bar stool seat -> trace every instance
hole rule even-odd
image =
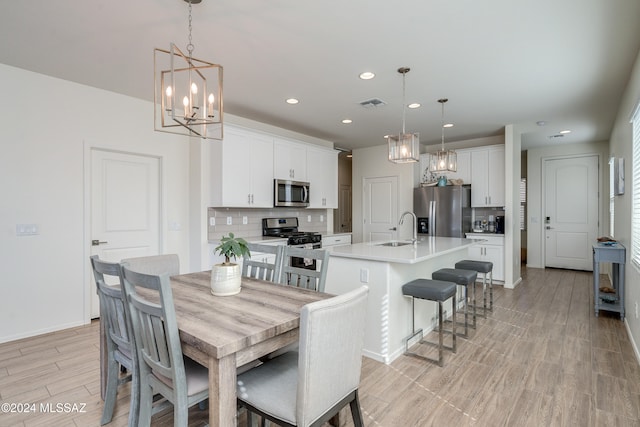
[[[456,353],[456,283],[446,281],[423,279],[416,279],[403,285],[402,289],[403,295],[412,297],[412,334],[405,339],[405,354],[423,359],[430,362],[443,366],[443,349],[445,348],[443,344],[443,302],[452,297],[453,326],[452,327],[452,347],[446,347]],[[409,342],[420,334],[419,342],[434,345],[436,344],[423,340],[423,329],[415,330],[415,312],[414,310],[415,298],[438,302],[438,323],[439,327],[438,360],[432,359],[409,351]]]
[[[468,287],[476,282],[477,272],[470,270],[446,268],[443,268],[432,273],[432,279],[437,280],[452,282],[464,288],[464,326],[465,330],[464,334],[458,334],[462,337],[469,338],[468,327]],[[475,286],[472,286],[472,305],[473,309],[472,318],[472,328],[476,329],[476,311],[475,307],[476,303],[475,294]]]
[[[455,269],[463,269],[476,271],[478,273],[482,273],[483,297],[483,317],[487,318],[487,311],[493,311],[493,284],[492,275],[493,263],[488,261],[466,260],[462,260],[455,264]],[[487,274],[489,275],[489,293],[490,297],[489,305],[487,308],[487,301],[486,292],[487,288],[486,284]]]

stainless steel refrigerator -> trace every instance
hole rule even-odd
[[[436,186],[426,187],[421,187],[414,189],[414,212],[418,218],[419,227],[418,231],[423,234],[446,237],[465,237],[465,233],[471,231],[471,185],[440,187]]]

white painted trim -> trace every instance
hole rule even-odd
[[[63,330],[71,328],[83,326],[88,324],[92,321],[89,319],[88,321],[84,321],[72,322],[64,324],[58,324],[54,326],[37,330],[31,330],[25,333],[2,337],[0,344],[26,338],[30,338],[36,336],[49,333]]]
[[[626,331],[629,338],[636,357],[636,361],[638,362],[638,365],[640,365],[640,352],[632,334],[627,320],[625,316],[624,322]]]

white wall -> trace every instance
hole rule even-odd
[[[352,239],[353,243],[363,242],[363,226],[362,222],[363,214],[362,208],[364,179],[372,177],[398,176],[398,185],[399,189],[398,200],[398,216],[404,211],[413,211],[414,163],[402,164],[396,164],[388,161],[388,145],[382,145],[354,150],[352,160],[353,164],[352,173],[353,227]],[[411,221],[405,221],[404,225],[399,227],[399,237],[403,238],[412,236]]]
[[[188,156],[189,147],[187,138],[153,131],[153,105],[148,102],[29,72],[0,64],[0,91],[4,100],[0,105],[0,142],[2,149],[0,160],[0,290],[0,342],[83,324],[88,321],[89,236],[85,216],[85,177],[88,171],[85,157],[90,147],[101,147],[162,157],[163,171],[162,211],[163,251],[180,254],[183,270],[188,264],[189,193]],[[20,223],[38,224],[38,236],[16,237],[16,226]],[[169,231],[168,222],[181,223],[181,231]]]
[[[632,129],[629,120],[633,110],[640,100],[640,55],[638,55],[627,86],[621,101],[610,139],[610,149],[609,156],[621,157],[625,158],[625,177],[626,185],[625,194],[615,197],[614,237],[622,243],[627,249],[625,311],[626,309],[626,322],[632,337],[637,355],[637,346],[640,342],[640,321],[635,315],[635,303],[640,304],[640,270],[630,263],[630,248],[632,200],[632,190],[631,186],[632,170]],[[608,194],[608,189],[604,194]]]
[[[598,236],[608,233],[608,178],[607,165],[608,141],[585,144],[564,144],[552,147],[537,148],[528,150],[527,157],[527,185],[528,189],[527,200],[527,267],[544,268],[544,218],[542,194],[542,177],[544,160],[548,158],[591,154],[599,156],[599,186],[597,190],[600,194],[599,212],[600,224],[598,231]]]

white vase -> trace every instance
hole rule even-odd
[[[211,291],[214,296],[228,296],[238,294],[241,289],[241,272],[240,265],[236,264],[217,264],[213,266],[211,276]]]

